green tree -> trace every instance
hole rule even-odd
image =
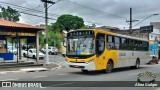
[[[39,32],[39,44],[41,49],[45,44],[44,42],[45,40],[45,38],[43,34],[41,33],[43,32]]]
[[[77,16],[70,15],[68,14],[63,14],[65,15],[61,15],[60,18],[59,16],[56,22],[57,27],[59,27],[61,33],[63,30],[66,30],[67,32],[71,30],[72,29],[78,29],[82,27],[83,25],[84,27],[84,23],[83,19]]]
[[[49,40],[48,45],[50,46],[54,46],[58,48],[61,48],[61,42],[60,33],[56,33],[51,31],[49,33],[49,38],[48,36]]]
[[[15,22],[19,21],[19,17],[21,16],[19,12],[14,9],[12,9],[12,8],[8,6],[7,8],[0,6],[1,11],[0,14],[0,19],[2,19]],[[17,39],[13,39],[13,42],[17,44],[18,43]],[[8,38],[8,40],[11,44],[12,43],[12,39],[10,38]]]
[[[53,32],[56,33],[62,33],[62,30],[59,23],[50,23],[52,24],[48,26],[48,29]]]
[[[21,16],[19,12],[14,9],[12,9],[12,8],[8,6],[7,8],[0,6],[1,10],[0,15],[0,19],[2,19],[15,22],[19,21],[19,17]]]

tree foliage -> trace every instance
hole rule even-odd
[[[70,15],[68,14],[63,14],[65,15],[61,15],[60,18],[59,16],[56,22],[55,23],[51,23],[48,27],[49,34],[48,37],[49,40],[48,45],[51,46],[55,46],[59,48],[61,47],[61,39],[60,34],[64,33],[63,32],[63,30],[70,31],[68,30],[74,29],[78,29],[84,26],[84,22],[83,19],[77,16]],[[51,39],[54,38],[54,40]]]
[[[48,26],[48,29],[53,32],[56,33],[62,33],[63,32],[61,28],[59,23],[50,23],[52,24]]]
[[[45,43],[44,44],[45,39],[44,34],[43,36],[42,32],[39,32],[39,43],[41,47],[39,48],[42,48],[43,47]]]
[[[7,8],[0,6],[1,10],[0,14],[0,18],[6,20],[15,22],[19,21],[19,17],[21,16],[19,12],[14,9],[12,9],[12,8],[8,6]]]
[[[50,46],[55,46],[53,47],[61,48],[61,42],[60,33],[57,33],[50,31],[49,32],[48,41],[49,39],[48,44]]]
[[[15,22],[19,21],[19,17],[21,16],[19,12],[14,9],[12,9],[12,8],[8,6],[7,8],[0,6],[1,11],[0,14],[0,19],[2,19]],[[14,39],[13,41],[14,43],[18,43],[17,39]],[[11,44],[12,42],[11,38],[8,38],[8,40]]]
[[[84,27],[84,23],[83,19],[77,16],[70,15],[68,14],[63,14],[65,15],[61,15],[60,18],[59,16],[55,24],[55,26],[56,24],[58,28],[59,27],[61,33],[63,30],[70,31],[72,29],[78,29],[82,27],[83,25]]]

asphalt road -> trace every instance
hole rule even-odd
[[[87,73],[80,72],[82,71],[78,69],[66,68],[57,69],[52,71],[35,72],[31,72],[25,73],[27,72],[11,73],[3,74],[3,72],[0,76],[0,80],[3,81],[66,81],[68,82],[51,83],[49,86],[51,87],[35,88],[0,88],[0,90],[11,90],[9,89],[16,90],[22,90],[20,89],[27,90],[37,90],[41,89],[46,90],[86,90],[160,90],[160,89],[157,89],[157,87],[97,87],[95,86],[100,86],[106,82],[102,82],[104,81],[128,81],[129,84],[131,81],[135,81],[137,80],[137,76],[139,73],[146,72],[146,71],[151,72],[156,75],[156,81],[160,81],[160,64],[156,64],[158,65],[144,65],[139,69],[135,69],[125,68],[115,69],[112,73],[106,74],[101,71],[91,71]],[[64,59],[63,57],[54,55],[55,56],[50,56],[50,61],[54,62],[55,63],[63,64],[64,66]],[[77,85],[76,81],[85,81],[80,83],[80,85],[91,86],[89,87],[73,87]],[[124,82],[119,82],[117,85],[117,86],[122,83]],[[101,82],[96,82],[96,81],[100,81]],[[160,88],[159,86],[158,88]],[[88,82],[89,81],[91,82]],[[110,82],[107,82],[108,83]]]

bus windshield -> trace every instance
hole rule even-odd
[[[94,37],[77,37],[75,38],[68,38],[68,42],[67,46],[68,44],[67,49],[67,53],[65,54],[70,55],[91,55],[95,54],[95,45],[94,41],[95,43]]]

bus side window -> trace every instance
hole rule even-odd
[[[129,39],[129,44],[128,49],[130,50],[134,50],[134,41],[135,40]]]
[[[105,38],[105,35],[103,34],[97,34],[96,41],[96,53],[98,56],[102,54],[105,48],[105,40],[104,42]]]
[[[121,38],[121,42],[120,47],[121,50],[125,50],[127,46],[127,42],[125,38]]]
[[[115,37],[115,49],[118,50],[120,49],[120,37]]]
[[[114,37],[110,35],[107,35],[107,48],[110,49],[115,49],[114,42]]]

